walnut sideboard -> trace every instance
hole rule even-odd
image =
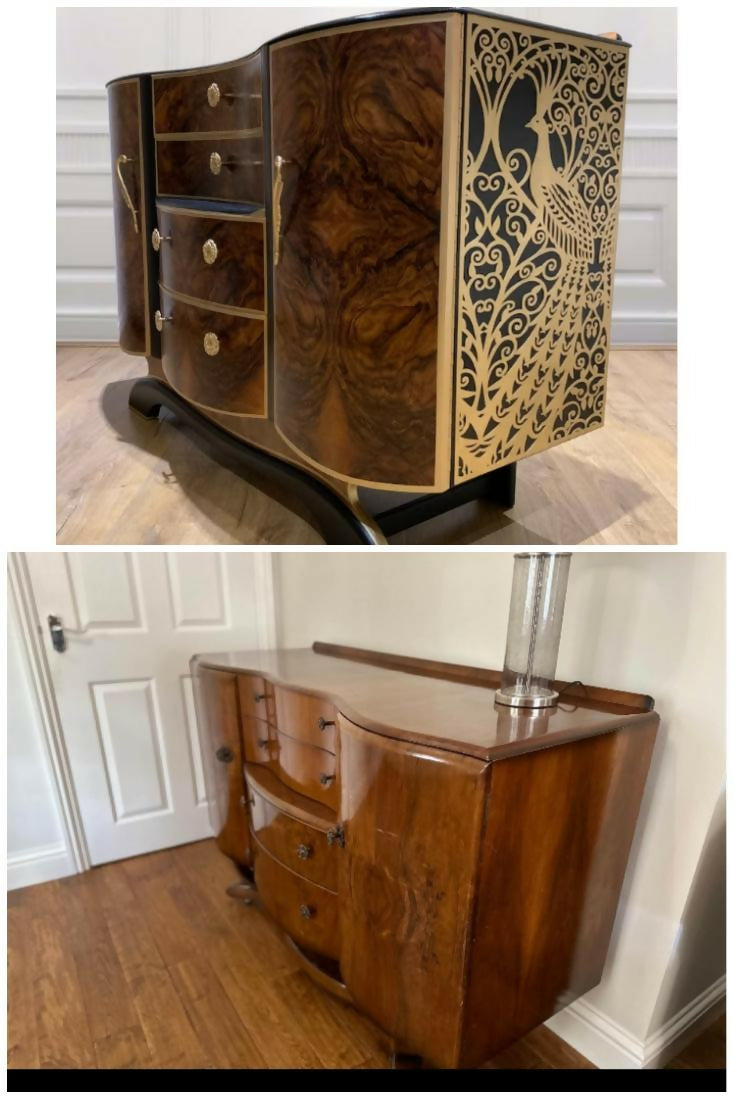
[[[131,405],[151,417],[165,404],[220,445],[223,457],[285,488],[293,508],[306,511],[334,542],[378,542],[394,531],[481,494],[511,506],[516,462],[603,425],[629,47],[615,36],[591,36],[465,9],[436,8],[360,17],[290,33],[238,61],[198,69],[122,77],[109,85],[121,348],[148,359],[149,375],[132,389]]]
[[[397,1052],[443,1068],[478,1066],[600,982],[659,723],[651,698],[578,684],[559,684],[558,706],[533,712],[503,707],[493,700],[501,675],[491,671],[317,643],[310,649],[196,656],[192,661],[198,719],[204,734],[206,780],[219,846],[239,866],[243,879],[231,892],[265,908],[314,980],[354,1005],[383,1030]]]

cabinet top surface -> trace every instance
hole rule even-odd
[[[403,20],[431,15],[441,19],[453,14],[480,16],[504,23],[554,32],[586,40],[601,45],[628,48],[630,44],[622,39],[614,40],[604,36],[567,28],[562,28],[536,21],[495,13],[489,10],[465,7],[442,7],[428,8],[418,7],[356,15],[341,19],[299,27],[264,42],[259,49],[305,35],[327,32],[334,29],[356,27],[378,21]],[[186,73],[205,72],[236,61],[243,61],[252,54],[219,63],[210,63],[188,69],[170,70],[154,74],[162,77]],[[150,74],[138,73],[117,77],[108,83],[107,87],[119,81]]]
[[[389,736],[487,760],[497,759],[607,732],[657,718],[639,696],[587,688],[601,698],[582,698],[583,686],[561,695],[558,706],[534,712],[495,704],[494,692],[500,681],[499,673],[481,672],[488,680],[480,685],[449,680],[440,672],[432,675],[430,662],[414,661],[416,667],[424,667],[417,673],[319,653],[309,649],[282,649],[270,651],[234,652],[196,655],[193,664],[228,672],[260,675],[275,685],[308,692],[332,701],[349,720],[366,729]]]

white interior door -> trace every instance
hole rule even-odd
[[[271,638],[271,599],[268,555],[255,553],[59,552],[26,555],[40,628],[42,632],[75,790],[93,865],[191,841],[210,835],[202,762],[189,667],[190,656],[198,652],[267,647]],[[47,622],[48,615],[57,615],[65,626],[66,652],[54,650]]]

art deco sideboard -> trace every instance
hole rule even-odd
[[[316,643],[312,649],[196,656],[192,661],[198,719],[204,735],[206,780],[219,846],[239,867],[243,879],[230,890],[268,912],[310,976],[373,1020],[392,1041],[395,1051],[443,1068],[478,1066],[600,982],[659,722],[651,698],[576,684],[555,684],[561,695],[555,708],[530,711],[495,704],[499,672]]]
[[[255,472],[267,471],[314,512],[314,497],[338,519],[333,540],[378,542],[382,537],[364,502],[371,490],[419,497],[424,515],[486,491],[511,505],[515,463],[603,424],[627,72],[628,47],[614,36],[592,36],[462,9],[435,9],[352,19],[291,33],[239,61],[194,70],[124,77],[109,84],[121,347],[148,358],[150,380],[133,388],[131,404],[148,416],[165,403],[209,433]]]

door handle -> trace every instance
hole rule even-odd
[[[47,619],[53,648],[57,652],[62,653],[66,651],[67,645],[63,626],[60,618],[55,615],[49,615]]]
[[[122,165],[136,162],[136,158],[121,154],[116,158],[115,165],[118,182],[124,202],[131,214],[135,233],[139,233],[137,212],[122,174]]]
[[[275,170],[272,201],[273,221],[273,266],[277,267],[280,259],[281,237],[281,203],[283,188],[282,168],[289,162],[279,155],[274,160]]]

